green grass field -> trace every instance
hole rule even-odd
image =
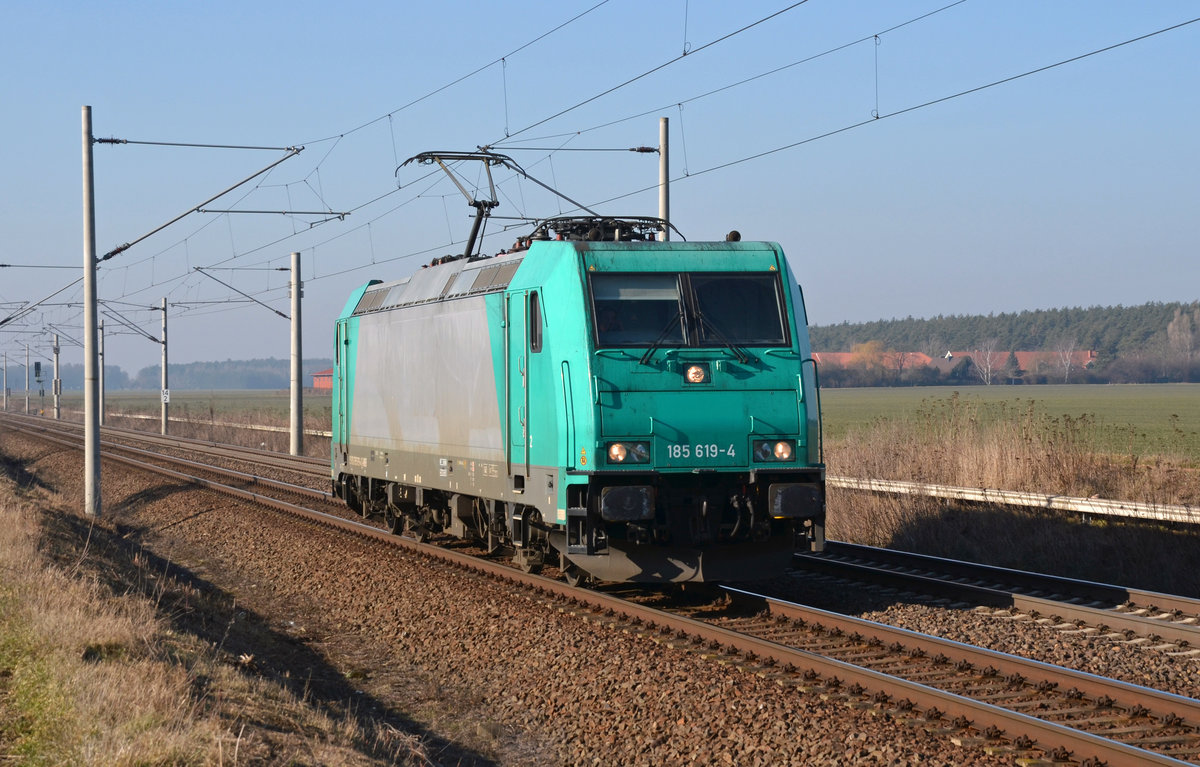
[[[190,417],[203,420],[212,416],[216,421],[224,418],[249,416],[257,413],[276,420],[288,418],[290,403],[289,392],[285,390],[170,390],[170,414],[172,419]],[[106,396],[106,404],[110,412],[156,414],[160,412],[161,403],[158,391],[109,391]],[[330,394],[306,390],[302,398],[306,419],[329,418],[331,403]],[[72,409],[82,409],[82,393],[75,391],[63,393],[62,407]],[[49,396],[46,401],[46,409],[52,407]]]
[[[1020,387],[1000,386],[825,389],[821,394],[825,439],[832,443],[880,419],[919,422],[951,407],[952,398],[957,394],[960,406],[976,408],[982,418],[1016,418],[1032,408],[1035,414],[1052,418],[1067,418],[1088,423],[1094,449],[1102,452],[1143,455],[1154,454],[1177,456],[1193,464],[1200,464],[1200,384],[1165,384],[1157,385],[1053,385]]]

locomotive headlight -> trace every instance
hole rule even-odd
[[[640,464],[649,462],[649,444],[645,442],[612,442],[607,445],[608,462],[615,464]]]
[[[685,380],[691,384],[698,384],[707,382],[709,378],[709,372],[706,365],[694,364],[687,367],[685,374]]]
[[[753,445],[754,460],[758,462],[791,462],[794,457],[794,443],[790,440],[756,440]]]

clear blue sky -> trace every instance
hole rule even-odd
[[[289,252],[303,253],[305,356],[330,356],[333,320],[352,288],[371,278],[396,279],[436,256],[461,250],[472,210],[446,179],[398,163],[421,151],[495,145],[541,180],[608,214],[656,215],[657,158],[646,154],[551,151],[656,145],[659,117],[671,118],[672,220],[689,240],[721,239],[728,230],[782,243],[806,292],[811,323],[1200,299],[1199,23],[940,103],[922,105],[1200,17],[1196,3],[1038,0],[943,2],[811,0],[719,42],[714,41],[786,8],[788,3],[703,0],[543,2],[218,2],[9,3],[2,35],[0,263],[70,266],[66,269],[0,268],[0,317],[75,280],[81,272],[81,106],[92,106],[95,135],[133,140],[305,147],[301,154],[208,207],[218,209],[351,212],[344,220],[273,214],[194,214],[103,264],[98,289],[112,311],[158,335],[160,299],[170,302],[171,362],[288,356],[288,322],[193,270],[197,266],[286,314]],[[281,152],[96,145],[97,247],[101,254],[141,236],[282,156]],[[0,328],[0,349],[23,361],[25,341],[49,358],[48,326],[82,340],[81,289],[75,286],[26,318]],[[508,246],[526,228],[499,216],[549,216],[569,209],[531,183],[501,173],[501,202],[483,245],[487,254]],[[159,346],[124,329],[108,337],[108,361],[132,373],[159,360]],[[82,350],[63,339],[63,362],[82,362]]]

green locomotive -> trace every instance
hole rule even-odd
[[[811,356],[802,295],[779,245],[766,242],[659,242],[659,220],[588,217],[545,221],[515,251],[490,258],[448,258],[395,282],[372,281],[353,292],[337,322],[333,401],[332,477],[334,492],[362,514],[382,516],[394,532],[446,534],[480,540],[530,570],[546,564],[561,568],[568,580],[662,582],[751,580],[781,573],[797,549],[823,547],[825,498],[816,371]]]

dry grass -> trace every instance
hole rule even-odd
[[[185,669],[156,661],[155,643],[161,628],[152,603],[142,599],[113,599],[99,582],[47,564],[39,550],[40,527],[32,505],[5,499],[0,506],[6,524],[0,527],[0,555],[5,606],[0,632],[5,693],[3,717],[4,752],[27,763],[136,764],[150,762],[202,763],[200,757],[225,736],[220,721],[205,716],[189,694],[191,682]]]
[[[1093,450],[1100,427],[1092,416],[1046,415],[1031,401],[1018,407],[1006,402],[984,403],[962,399],[956,394],[948,398],[924,402],[909,420],[879,419],[866,428],[854,430],[827,447],[830,473],[846,476],[915,481],[1028,492],[1168,504],[1200,504],[1200,471],[1189,467],[1189,458],[1181,451],[1173,454],[1169,445],[1155,455],[1097,453]]]
[[[1091,417],[1046,416],[1031,402],[1018,410],[1004,403],[971,403],[955,397],[926,404],[909,420],[880,419],[828,445],[827,456],[830,474],[1068,495],[1175,504],[1200,504],[1200,474],[1186,456],[1166,452],[1153,456],[1099,454],[1093,451],[1096,425]],[[1176,593],[1200,595],[1200,573],[1190,564],[1200,540],[1196,526],[1169,526],[1109,519],[1089,519],[1060,514],[951,504],[933,499],[880,496],[830,489],[828,534],[832,538]]]
[[[175,436],[286,453],[290,450],[289,418],[286,413],[262,412],[247,412],[211,413],[177,408],[172,410],[170,418],[170,435]],[[135,430],[159,433],[161,426],[159,417],[136,413],[110,412],[106,416],[106,425]],[[328,458],[330,454],[330,438],[306,434],[303,439],[303,456]],[[329,431],[328,420],[306,415],[304,426],[308,430]],[[273,431],[257,428],[266,426]]]
[[[0,759],[31,765],[187,765],[308,764],[316,765],[429,764],[419,738],[382,724],[371,730],[349,711],[339,715],[254,672],[252,656],[232,657],[209,641],[173,627],[166,592],[190,589],[149,568],[150,557],[133,556],[133,570],[104,559],[97,541],[108,530],[92,529],[76,517],[71,534],[45,528],[64,512],[62,499],[52,497],[33,502],[30,492],[12,482],[0,472],[0,660]],[[47,515],[46,501],[58,507]]]

